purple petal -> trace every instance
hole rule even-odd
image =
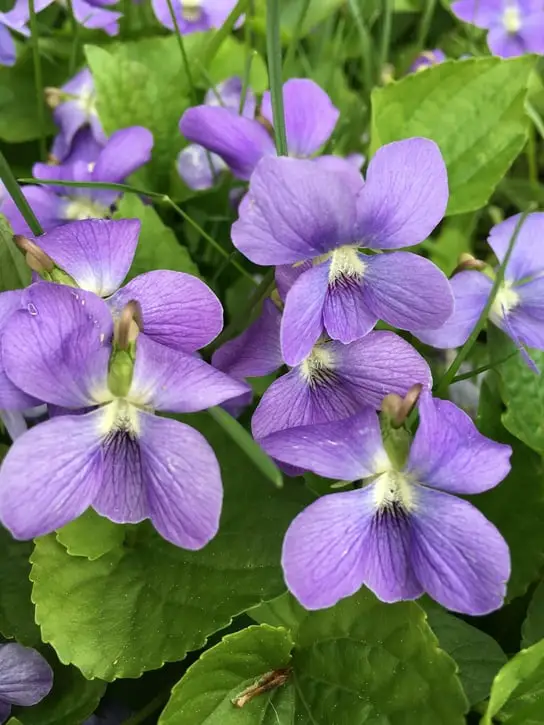
[[[287,81],[283,87],[283,93],[285,124],[289,154],[298,157],[308,157],[317,152],[327,141],[331,136],[340,114],[325,91],[312,80],[296,78]],[[273,116],[270,92],[266,92],[263,96],[260,112],[273,126]]]
[[[311,260],[306,261],[292,265],[281,265],[276,267],[275,272],[275,279],[278,292],[281,299],[285,301],[287,294],[298,278],[306,271],[312,268],[313,264]]]
[[[533,212],[526,217],[521,226],[514,244],[514,248],[505,271],[505,279],[518,282],[526,278],[540,275],[544,270],[544,247],[542,240],[544,233],[544,212]],[[488,238],[488,242],[501,264],[505,256],[521,217],[520,213],[493,227]]]
[[[150,161],[154,141],[152,133],[146,128],[139,126],[135,126],[119,130],[112,134],[98,157],[92,173],[91,181],[96,182],[109,182],[118,183],[123,182],[134,172]],[[112,203],[119,193],[108,190],[92,189],[92,198],[108,205]]]
[[[412,528],[412,564],[417,577],[428,594],[439,603],[448,609],[472,615],[483,615],[501,607],[503,603],[510,571],[510,559],[508,546],[496,528],[471,504],[448,494],[418,487],[416,509],[410,513]]]
[[[352,243],[355,238],[355,195],[346,186],[343,173],[335,173],[322,169],[311,161],[286,158],[273,158],[265,157],[259,164],[252,177],[248,194],[240,206],[240,217],[232,228],[232,240],[236,247],[253,262],[264,265],[291,264],[319,256],[339,246]]]
[[[19,389],[11,380],[5,372],[3,359],[0,351],[0,407],[10,409],[13,411],[21,411],[38,404],[38,400]],[[0,293],[0,336],[3,335],[5,329],[13,313],[21,307],[22,299],[24,294],[23,290],[14,290]]]
[[[54,192],[37,186],[26,186],[21,189],[31,208],[44,230],[47,231],[62,223],[60,212],[61,208],[61,201]],[[1,204],[0,211],[8,220],[14,233],[28,236],[32,236],[33,232],[28,226],[12,199],[9,195]]]
[[[538,11],[524,18],[522,22],[522,27],[519,32],[525,47],[525,53],[531,53],[544,54],[544,14],[541,7],[538,7]]]
[[[0,700],[0,723],[4,723],[7,719],[9,716],[11,712],[11,705],[8,704]]]
[[[502,22],[502,17],[504,10],[504,0],[458,0],[451,5],[452,12],[461,20],[481,28],[487,29],[498,22]]]
[[[221,157],[231,169],[238,178],[248,180],[260,159],[266,155],[275,155],[274,143],[267,131],[259,122],[240,116],[227,108],[206,106],[189,108],[184,114],[180,122],[180,131],[187,139],[204,147]]]
[[[369,164],[365,186],[361,192],[357,203],[358,225],[358,237],[361,241],[361,246],[378,249],[387,249],[411,246],[422,242],[443,218],[448,202],[448,184],[446,167],[439,148],[433,141],[423,138],[412,138],[392,143],[379,149]]]
[[[454,298],[448,280],[442,271],[427,259],[408,252],[395,252],[387,254],[365,257],[366,268],[363,277],[363,294],[368,307],[375,315],[394,327],[407,330],[416,330],[424,328],[436,329],[442,326],[453,313]]]
[[[222,487],[220,469],[213,450],[201,434],[189,426],[174,420],[156,417],[144,413],[141,417],[142,428],[140,442],[143,476],[146,487],[150,517],[157,531],[167,540],[178,546],[193,550],[202,548],[214,537],[218,530],[222,503]]]
[[[180,152],[177,159],[176,168],[181,178],[189,188],[197,191],[210,189],[214,186],[221,172],[227,168],[225,162],[218,156],[207,151],[204,147],[197,144],[190,144]]]
[[[487,43],[492,54],[504,58],[510,58],[523,55],[527,52],[522,37],[519,33],[511,33],[506,30],[502,23],[491,28],[487,36]]]
[[[28,428],[23,412],[11,410],[0,410],[0,420],[5,429],[12,441],[14,441],[26,432]]]
[[[2,22],[2,18],[0,15],[0,65],[5,66],[11,66],[15,65],[16,59],[16,50],[15,43],[10,32]]]
[[[202,5],[208,18],[211,28],[217,28],[221,27],[236,4],[236,0],[203,0]]]
[[[308,356],[323,331],[323,308],[328,288],[327,284],[329,264],[321,264],[313,267],[301,275],[287,294],[284,311],[281,321],[281,331],[280,335],[283,357],[286,363],[291,366],[297,365]]]
[[[243,83],[241,77],[233,77],[220,82],[214,89],[210,89],[206,92],[204,103],[209,106],[223,106],[239,114],[243,87]],[[244,107],[242,111],[242,115],[248,118],[254,118],[257,103],[253,91],[247,87],[244,103]],[[221,103],[217,97],[216,90],[221,100]]]
[[[283,362],[280,345],[280,329],[281,313],[272,300],[266,299],[263,303],[261,315],[240,335],[221,346],[214,354],[212,358],[212,364],[218,369],[238,379],[267,376],[282,366]]]
[[[141,225],[138,219],[106,220],[89,220],[72,222],[47,233],[34,241],[65,271],[73,278],[82,289],[93,292],[98,296],[105,297],[114,293],[119,287],[127,274],[133,259],[138,242]]]
[[[437,329],[414,330],[414,335],[425,343],[437,348],[448,349],[459,347],[465,343],[479,318],[484,308],[493,284],[490,278],[478,271],[462,271],[454,276],[450,281],[450,285],[454,298],[454,312],[443,326]]]
[[[31,706],[36,704],[46,697],[52,688],[53,682],[53,671],[43,656],[33,649],[24,647],[17,643],[9,643],[0,646],[0,700],[16,705]]]
[[[209,344],[221,331],[223,324],[223,310],[219,300],[206,284],[197,278],[185,273],[166,270],[158,270],[145,273],[136,277],[116,293],[108,302],[114,314],[118,315],[126,304],[132,300],[138,301],[141,307],[145,334],[157,342],[173,349],[191,353]]]
[[[73,520],[83,513],[91,503],[102,481],[101,454],[101,433],[102,409],[82,416],[63,415],[39,424],[28,431],[14,442],[3,461],[0,471],[0,520],[16,539],[28,539],[47,534]]]
[[[419,399],[420,423],[411,448],[407,465],[407,470],[414,479],[420,483],[454,493],[478,493],[494,487],[507,476],[510,470],[510,458],[512,451],[510,446],[498,443],[480,434],[471,418],[463,411],[449,401],[433,399],[430,392],[424,390]]]
[[[119,26],[117,21],[122,17],[121,13],[103,9],[95,6],[85,0],[72,0],[72,4],[74,15],[80,24],[89,29],[103,29],[109,36],[117,35],[119,31]]]
[[[501,325],[507,333],[527,346],[539,349],[544,349],[544,278],[540,277],[532,281],[515,288],[519,298],[519,304],[510,311],[507,316],[508,329]]]
[[[345,343],[350,343],[364,336],[373,329],[378,320],[378,316],[369,310],[360,281],[349,277],[341,277],[332,284],[328,285],[326,298],[323,309],[323,323],[328,334],[332,339]]]
[[[136,358],[129,398],[134,404],[160,410],[186,413],[200,411],[219,404],[243,394],[249,390],[249,386],[217,370],[199,358],[182,352],[173,350],[152,340],[144,335],[140,335],[136,344]]]
[[[278,460],[303,469],[308,469],[321,476],[344,481],[354,481],[371,476],[377,472],[383,462],[388,460],[382,444],[382,439],[378,417],[374,409],[366,408],[360,413],[344,420],[294,428],[275,432],[259,440],[259,444],[269,455]]]
[[[334,172],[341,172],[346,174],[346,178],[352,178],[357,185],[357,191],[360,191],[362,177],[360,171],[365,161],[365,155],[355,153],[345,157],[334,155],[326,155],[313,158],[313,162],[321,167]]]
[[[363,584],[365,574],[363,561],[365,544],[375,511],[371,486],[363,489],[327,495],[320,498],[299,514],[289,526],[283,543],[282,564],[285,580],[289,589],[307,610],[313,610],[333,606],[340,600],[357,592]]]
[[[106,304],[93,294],[52,283],[37,283],[28,288],[23,298],[23,308],[12,314],[2,335],[2,357],[6,373],[12,382],[30,395],[40,400],[68,408],[82,408],[101,400],[105,394],[113,323]]]

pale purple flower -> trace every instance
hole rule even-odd
[[[13,383],[30,395],[65,409],[64,413],[34,427],[14,442],[0,468],[0,521],[17,539],[28,539],[49,533],[78,517],[89,507],[118,523],[135,523],[149,518],[162,537],[180,547],[199,550],[217,533],[222,500],[220,469],[211,447],[200,433],[184,423],[154,415],[154,411],[185,413],[203,410],[244,392],[247,387],[213,368],[194,354],[172,349],[156,342],[157,337],[170,335],[170,317],[166,308],[151,334],[140,334],[125,355],[130,355],[131,367],[123,393],[112,389],[111,370],[119,350],[111,344],[114,328],[110,307],[96,295],[61,285],[40,282],[25,289],[21,308],[10,317],[2,335],[2,359],[6,373]],[[184,320],[176,320],[177,329],[185,323],[189,338],[200,325],[208,325],[207,312],[195,305]]]
[[[235,109],[216,106],[202,105],[187,109],[180,121],[180,131],[187,138],[221,157],[236,177],[248,180],[262,157],[277,155],[272,133],[261,121],[239,115]],[[325,92],[314,82],[308,79],[289,79],[283,87],[285,122],[289,156],[306,158],[315,155],[330,138],[339,117],[339,112]],[[272,127],[273,117],[270,92],[265,92],[260,109],[260,116]]]
[[[89,125],[96,141],[103,147],[107,141],[96,109],[96,96],[93,78],[88,68],[84,68],[59,89],[58,96],[60,100],[57,105],[57,97],[53,101],[54,108],[53,113],[55,122],[60,129],[60,134],[56,137],[51,153],[60,161],[64,161],[70,152],[75,135],[82,128]]]
[[[51,690],[53,683],[53,671],[43,656],[33,649],[25,647],[17,643],[0,644],[0,723],[4,723],[9,717],[12,705],[21,706],[31,706],[40,702]]]
[[[179,153],[177,161],[177,169],[180,176],[190,189],[197,190],[205,190],[213,187],[220,173],[228,168],[226,164],[221,157],[210,152],[200,144],[190,144]],[[206,94],[204,101],[205,106],[226,108],[239,115],[243,87],[241,79],[237,77],[233,77],[218,84],[215,89],[210,89]],[[251,89],[247,89],[242,115],[250,119],[254,117],[256,106],[256,99]]]
[[[452,12],[463,21],[481,28],[489,30],[487,42],[492,54],[507,58],[522,55],[526,53],[544,53],[544,7],[541,0],[458,0],[451,5]]]
[[[345,162],[341,170],[324,169],[314,162],[285,158],[263,158],[252,177],[248,193],[241,204],[239,220],[232,226],[232,240],[237,249],[257,265],[294,265],[294,272],[301,271],[300,263],[312,260],[313,264],[306,266],[286,296],[281,332],[283,356],[288,365],[297,365],[307,356],[318,339],[324,332],[334,340],[350,343],[366,335],[380,319],[395,327],[408,330],[440,327],[453,311],[453,298],[447,279],[439,269],[427,259],[408,252],[390,250],[417,244],[428,236],[444,215],[448,198],[447,173],[440,151],[433,141],[413,138],[383,146],[369,163],[366,184],[356,169]],[[359,248],[367,248],[371,253],[362,253]]]
[[[535,212],[527,216],[520,229],[501,284],[490,311],[489,320],[510,336],[519,347],[526,346],[544,351],[544,248],[542,244],[544,233],[544,212]],[[455,300],[455,312],[441,328],[433,330],[421,330],[414,332],[423,342],[438,348],[451,348],[463,345],[479,318],[489,297],[493,284],[492,276],[479,271],[468,270],[457,273],[450,281]],[[488,241],[499,262],[503,260],[520,219],[520,215],[516,215],[497,225],[491,230]]]
[[[119,0],[72,0],[72,9],[77,22],[87,29],[101,29],[111,36],[117,35],[119,31],[119,19],[123,16],[120,12],[104,9],[108,6],[116,4]],[[18,15],[29,17],[29,5],[28,0],[17,0],[14,10]],[[56,0],[35,0],[34,6],[36,12],[40,12],[55,2]],[[65,6],[64,2],[57,0],[64,8]]]
[[[29,36],[30,32],[26,24],[28,18],[21,14],[19,9],[15,8],[8,13],[0,12],[0,66],[13,66],[16,61],[16,46],[10,31],[14,31],[25,37]]]
[[[237,0],[174,0],[172,5],[180,32],[185,35],[190,33],[220,28],[224,23],[236,4]],[[162,25],[171,30],[176,30],[167,0],[152,0],[152,8],[157,19]]]
[[[153,137],[150,131],[143,127],[136,126],[117,131],[111,135],[102,149],[88,129],[81,130],[77,135],[72,152],[65,163],[58,165],[38,163],[33,166],[33,173],[36,178],[59,181],[59,186],[25,186],[22,190],[45,231],[74,220],[108,217],[112,206],[120,196],[120,192],[104,189],[63,187],[62,181],[122,183],[129,176],[150,160],[153,143]],[[8,219],[15,233],[29,235],[31,231],[11,198],[7,198],[0,207],[1,211]],[[93,160],[89,160],[93,153],[97,153]]]
[[[440,49],[436,49],[432,50],[427,50],[420,53],[410,66],[408,73],[417,72],[441,63],[447,60],[445,53]]]
[[[319,475],[337,480],[362,482],[362,488],[323,496],[301,513],[288,528],[283,547],[282,562],[287,586],[307,610],[329,607],[366,585],[384,602],[415,599],[426,593],[450,610],[479,616],[501,607],[510,573],[509,549],[499,532],[473,505],[451,494],[474,494],[493,488],[509,473],[511,448],[481,436],[468,416],[451,402],[431,398],[430,392],[424,390],[419,401],[420,423],[406,462],[396,462],[382,440],[377,413],[368,409],[353,417],[337,422],[303,427],[274,433],[259,442],[272,457],[292,465],[307,467]]]

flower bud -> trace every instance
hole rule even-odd
[[[48,273],[52,272],[55,266],[54,260],[41,249],[36,243],[21,235],[14,235],[13,240],[15,244],[25,255],[25,259],[28,265],[31,269],[39,274]]]
[[[471,270],[482,271],[487,267],[485,262],[476,258],[472,254],[466,253],[462,253],[459,257],[458,264],[453,273],[455,274],[461,271]]]

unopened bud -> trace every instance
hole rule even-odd
[[[485,269],[487,265],[484,261],[478,259],[471,254],[467,253],[462,253],[459,258],[458,264],[453,273],[455,274],[461,271],[472,270],[481,271]]]
[[[130,343],[135,341],[138,335],[143,329],[143,319],[140,304],[135,300],[131,300],[123,309],[119,318],[116,323],[115,328],[114,338],[117,348],[121,350],[128,350]]]
[[[55,87],[46,87],[44,90],[45,99],[48,106],[53,109],[57,107],[66,100],[64,92],[60,89]]]
[[[388,416],[393,427],[399,428],[404,424],[412,409],[417,402],[423,387],[420,383],[414,385],[409,389],[404,398],[397,394],[393,393],[388,395],[383,399],[381,409],[384,414]]]
[[[60,160],[53,154],[51,152],[48,156],[47,161],[48,165],[53,165],[55,166],[60,164]]]
[[[25,258],[28,265],[32,270],[40,274],[47,272],[51,272],[55,266],[54,260],[48,255],[34,242],[22,235],[14,235],[13,240],[17,247],[25,254]]]

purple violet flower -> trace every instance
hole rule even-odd
[[[236,0],[180,0],[172,3],[179,30],[183,35],[201,31],[220,28],[224,23],[236,4]],[[162,25],[171,30],[176,30],[167,0],[152,0],[152,8],[157,19]]]
[[[56,165],[39,163],[34,165],[33,173],[36,178],[59,181],[59,186],[26,186],[22,190],[45,231],[49,231],[69,221],[108,217],[111,213],[111,207],[120,196],[120,192],[94,188],[72,188],[63,186],[61,181],[96,182],[121,182],[150,160],[153,143],[153,137],[150,131],[143,127],[136,126],[117,131],[108,139],[104,147],[100,148],[89,129],[82,130],[77,135],[72,152],[64,164]],[[0,212],[6,216],[16,234],[30,235],[31,231],[11,198],[7,198],[0,207]],[[89,150],[97,155],[89,162]]]
[[[107,140],[96,109],[96,97],[93,78],[88,68],[84,68],[59,89],[53,88],[47,89],[46,94],[49,103],[53,108],[53,114],[55,122],[60,129],[60,133],[56,138],[52,150],[52,155],[59,161],[64,161],[69,154],[77,132],[88,124],[95,139],[100,146],[104,146]]]
[[[118,12],[105,9],[106,6],[117,4],[118,0],[72,0],[72,6],[74,15],[78,23],[88,29],[101,29],[111,36],[117,35],[119,31],[119,20],[123,15]],[[19,15],[29,17],[28,0],[17,0],[13,12]],[[50,6],[55,0],[35,0],[35,11],[39,12]],[[64,5],[60,0],[58,0],[59,4]]]
[[[202,146],[198,144],[190,144],[179,153],[177,161],[177,169],[180,176],[190,189],[197,190],[206,190],[213,187],[219,174],[228,167],[221,157],[208,151]],[[234,77],[219,83],[215,89],[210,89],[206,94],[204,101],[205,106],[226,108],[239,115],[243,87],[241,79]],[[247,89],[242,115],[251,119],[255,116],[256,100],[251,89]]]
[[[203,105],[188,109],[181,118],[180,131],[187,138],[221,157],[238,178],[248,180],[261,158],[277,155],[271,131],[273,119],[270,92],[265,92],[259,112],[261,120],[240,116],[237,111],[227,107]],[[308,79],[290,79],[283,86],[285,120],[288,150],[290,156],[306,158],[316,154],[331,136],[339,116],[339,112],[325,92],[315,83]]]
[[[408,71],[410,73],[417,72],[441,63],[447,60],[445,53],[440,49],[422,51],[413,62]]]
[[[488,46],[493,54],[507,58],[522,55],[526,53],[544,53],[544,8],[541,0],[458,0],[451,5],[452,12],[460,19],[477,27],[489,30],[487,38]]]
[[[25,289],[21,308],[10,317],[2,336],[2,358],[6,373],[15,386],[49,404],[62,407],[65,413],[35,426],[14,442],[0,468],[0,521],[17,539],[29,539],[51,532],[81,515],[89,506],[117,523],[136,523],[149,518],[158,532],[171,543],[191,550],[203,547],[217,532],[222,501],[220,469],[211,447],[200,433],[184,423],[154,415],[154,411],[185,413],[203,410],[243,393],[247,388],[193,355],[158,344],[149,334],[138,334],[138,318],[121,319],[115,328],[108,304],[95,295],[61,285],[40,282]],[[185,321],[190,334],[202,324],[208,326],[207,313],[195,304]],[[162,310],[162,335],[169,335],[171,319],[167,308]]]
[[[505,332],[523,350],[523,345],[544,351],[544,253],[542,243],[544,232],[544,212],[536,212],[528,215],[521,226],[501,284],[490,311],[489,320]],[[441,328],[433,330],[421,330],[414,333],[424,342],[437,348],[452,348],[461,346],[468,338],[484,308],[493,286],[492,277],[479,271],[465,270],[453,276],[451,284],[455,300],[455,312]],[[493,227],[488,238],[488,242],[500,263],[505,256],[521,215],[516,215]],[[534,368],[533,363],[526,358],[527,362]]]
[[[12,705],[23,706],[31,706],[40,702],[51,690],[53,683],[53,671],[43,656],[33,649],[25,647],[17,643],[0,644],[0,723],[4,723],[10,715]]]
[[[469,417],[450,402],[432,398],[429,391],[422,391],[419,404],[420,423],[406,461],[396,461],[382,441],[378,416],[370,409],[345,420],[277,432],[259,442],[272,457],[291,465],[308,467],[317,474],[338,480],[363,482],[363,488],[323,496],[298,515],[287,531],[283,546],[282,563],[287,585],[304,607],[311,610],[329,607],[366,585],[384,602],[416,599],[426,592],[447,609],[473,615],[485,614],[502,606],[510,570],[509,547],[495,527],[470,503],[450,494],[474,494],[494,487],[509,473],[511,448],[480,435]]]
[[[408,330],[440,327],[453,312],[453,297],[446,276],[430,261],[413,253],[389,250],[418,244],[428,236],[444,215],[448,198],[447,173],[440,151],[434,142],[419,137],[382,146],[371,160],[365,185],[358,171],[346,163],[341,170],[323,169],[313,162],[286,158],[263,158],[252,177],[248,193],[240,205],[239,218],[232,228],[232,239],[236,248],[257,265],[296,265],[312,259],[313,264],[302,272],[286,296],[281,332],[284,362],[292,366],[301,363],[324,332],[334,340],[350,343],[366,335],[380,319],[395,327]],[[360,247],[369,249],[372,254],[360,253]]]
[[[21,15],[20,10],[15,7],[8,13],[0,12],[0,66],[13,66],[16,61],[16,46],[10,31],[14,31],[25,37],[29,36],[30,32],[26,24],[29,16]]]

